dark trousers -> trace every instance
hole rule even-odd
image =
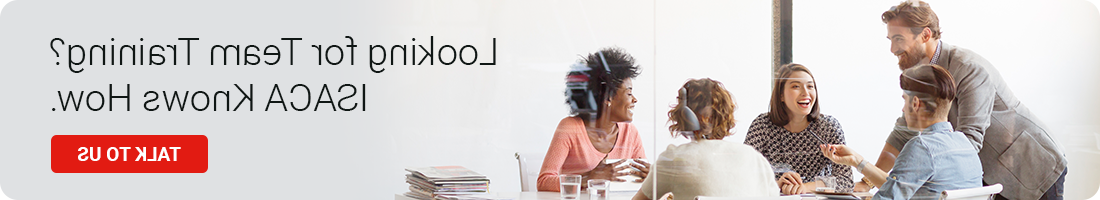
[[[1063,200],[1064,192],[1064,185],[1065,179],[1068,169],[1068,168],[1062,171],[1064,172],[1060,176],[1058,180],[1045,192],[1043,196],[1040,197],[1040,200]],[[996,200],[1006,200],[1008,199],[998,194],[994,196]]]

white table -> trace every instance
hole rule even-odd
[[[502,193],[494,193],[496,196],[512,198],[515,200],[561,200],[560,192],[504,192]],[[608,200],[630,200],[634,196],[636,192],[620,191],[609,192]],[[402,194],[395,194],[395,200],[414,200],[416,199],[406,197]],[[589,196],[586,192],[582,192],[578,200],[590,200]],[[817,197],[802,197],[801,200],[817,200]]]
[[[517,196],[516,200],[560,200],[561,196],[560,192],[522,192],[515,196]],[[630,200],[635,195],[636,191],[609,191],[607,200]],[[577,200],[590,200],[588,192],[581,192],[580,196]]]
[[[494,193],[492,194],[501,197],[513,198],[515,200],[561,200],[561,196],[559,192],[504,192],[502,193]],[[634,196],[636,192],[618,191],[608,192],[608,200],[630,200]],[[395,194],[395,200],[416,200],[412,198],[406,197],[402,194]],[[589,200],[589,196],[586,192],[582,192],[577,200]]]

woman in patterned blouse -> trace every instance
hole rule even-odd
[[[824,144],[845,144],[842,127],[838,121],[831,116],[819,113],[815,83],[811,72],[805,66],[791,63],[779,68],[774,84],[769,112],[760,114],[751,124],[744,143],[753,147],[764,155],[775,169],[777,182],[783,194],[796,194],[813,192],[817,187],[824,187],[821,182],[816,182],[816,176],[836,176],[836,191],[851,191],[853,186],[850,167],[833,163],[827,158],[821,155],[819,145]]]

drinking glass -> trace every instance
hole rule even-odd
[[[605,179],[591,179],[587,181],[590,200],[602,200],[607,199],[607,194],[609,187],[610,181]]]
[[[819,187],[816,188],[817,191],[826,192],[836,192],[837,178],[838,177],[832,176],[817,176],[816,178],[815,176],[815,181],[821,183]]]
[[[578,199],[580,191],[581,185],[581,176],[573,174],[563,174],[559,175],[560,185],[560,193],[562,199]]]

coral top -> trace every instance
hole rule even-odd
[[[592,170],[605,159],[622,159],[645,158],[645,152],[637,128],[627,121],[618,123],[619,131],[614,148],[608,153],[601,153],[592,145],[582,120],[578,117],[568,117],[561,120],[558,126],[544,160],[538,180],[538,191],[560,191],[558,174],[579,174]]]

